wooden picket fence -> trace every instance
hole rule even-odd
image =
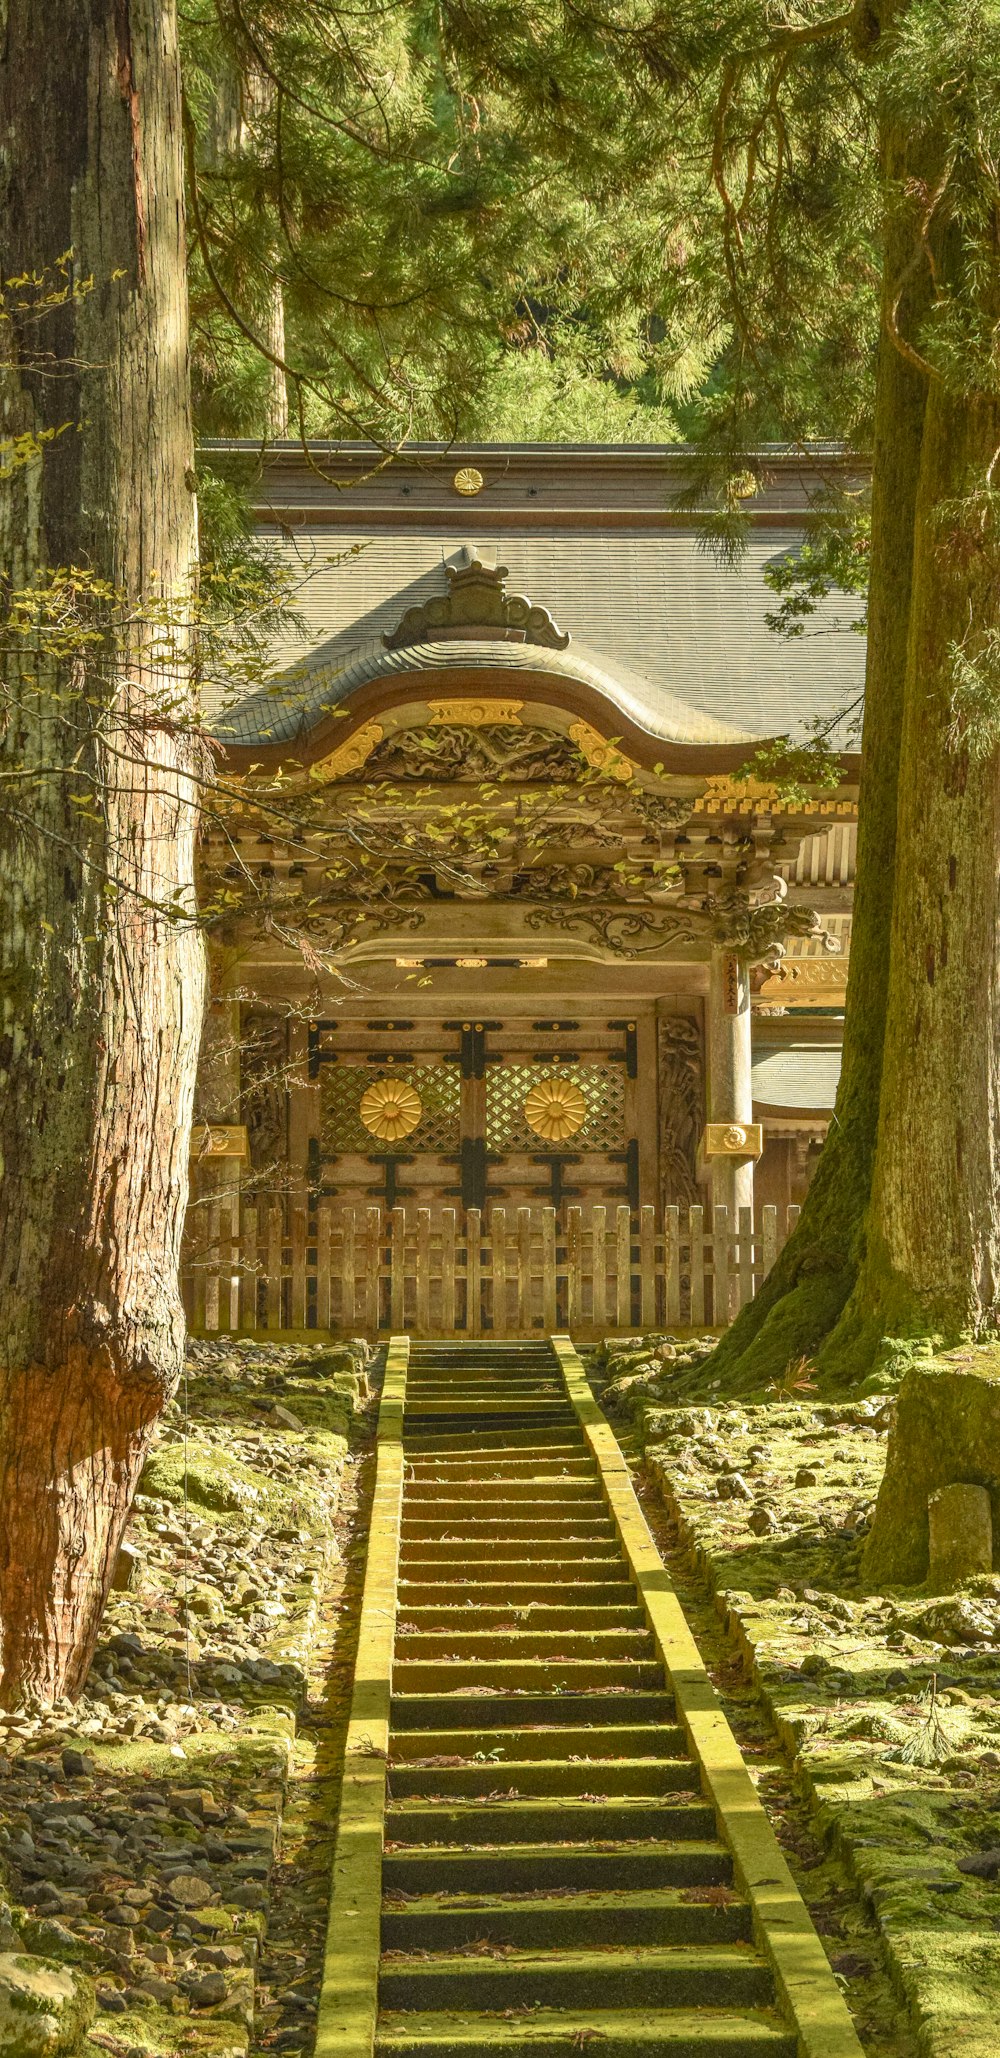
[[[315,1330],[344,1335],[406,1330],[417,1336],[528,1337],[564,1329],[583,1340],[630,1329],[725,1327],[766,1277],[800,1210],[763,1206],[756,1221],[747,1207],[733,1224],[725,1207],[666,1207],[659,1227],[652,1207],[567,1207],[563,1224],[553,1207],[456,1211],[450,1208],[349,1209],[323,1199],[313,1208],[305,1195],[254,1209],[225,1194],[200,1202],[190,1213],[183,1287],[190,1326],[198,1334]]]

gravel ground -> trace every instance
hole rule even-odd
[[[336,1519],[366,1445],[369,1378],[365,1346],[318,1349],[228,1340],[193,1344],[184,1383],[142,1476],[113,1593],[85,1692],[77,1702],[0,1718],[0,2053],[15,2049],[24,2058],[77,2048],[135,2058],[176,2052],[246,2054],[253,2029],[257,1974],[281,1858],[282,1823],[288,1780],[319,1657],[330,1638],[330,1596],[342,1582]]]

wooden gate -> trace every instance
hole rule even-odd
[[[344,1206],[420,1207],[486,1210],[496,1201],[507,1207],[555,1205],[569,1199],[603,1205],[640,1202],[636,1022],[613,1019],[537,1020],[510,1016],[461,1021],[369,1020],[316,1021],[308,1036],[307,1163],[301,1167],[311,1188]]]
[[[196,1334],[317,1331],[345,1335],[407,1330],[414,1335],[528,1337],[563,1329],[583,1340],[632,1329],[725,1327],[766,1276],[799,1211],[764,1207],[756,1224],[748,1208],[732,1223],[726,1208],[668,1207],[658,1227],[652,1208],[567,1207],[564,1230],[553,1207],[491,1208],[488,1223],[479,1210],[347,1208],[322,1200],[312,1209],[304,1195],[256,1210],[222,1194],[191,1210],[184,1278],[185,1303]]]

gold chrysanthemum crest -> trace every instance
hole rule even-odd
[[[361,1120],[367,1130],[381,1140],[391,1142],[399,1141],[412,1133],[419,1125],[422,1114],[422,1104],[419,1094],[406,1080],[393,1078],[377,1080],[368,1086],[361,1098],[359,1110]]]
[[[548,1141],[563,1141],[577,1133],[586,1121],[587,1105],[583,1091],[575,1081],[567,1078],[544,1078],[531,1087],[524,1100],[524,1118],[534,1133]]]

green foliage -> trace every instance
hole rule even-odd
[[[738,776],[757,779],[773,786],[786,808],[807,810],[818,795],[835,792],[840,784],[842,773],[839,751],[831,745],[830,734],[833,724],[828,722],[811,724],[812,732],[805,742],[793,744],[788,737],[777,738],[760,747],[751,757]],[[840,725],[844,718],[839,711],[835,722]]]
[[[803,636],[820,603],[833,591],[867,598],[871,542],[870,494],[826,488],[813,504],[804,541],[764,568],[765,584],[780,597],[780,608],[766,615],[767,625],[786,640]],[[853,633],[865,634],[867,627],[867,610],[851,616],[845,626]]]
[[[900,345],[934,377],[942,378],[955,392],[1000,394],[1000,348],[997,325],[1000,308],[996,254],[1000,201],[1000,5],[997,0],[909,0],[894,34],[892,61],[884,71],[889,107],[910,133],[931,139],[937,162],[937,175],[893,198],[913,221],[914,262],[930,267],[934,288],[930,315],[915,337],[897,334]]]
[[[636,292],[632,200],[597,156],[587,190],[535,135],[532,108],[498,82],[469,78],[453,27],[435,5],[342,6],[321,0],[278,11],[264,0],[192,0],[183,22],[191,216],[194,232],[192,312],[197,395],[202,426],[218,433],[274,432],[274,375],[285,381],[293,433],[365,437],[387,449],[417,435],[481,434],[499,416],[529,426],[538,419],[562,436],[593,415],[619,436],[644,402],[629,403],[628,385],[648,369],[646,294]],[[559,326],[563,315],[576,325],[579,348]],[[553,370],[530,362],[539,343]],[[659,228],[651,212],[642,227],[651,241]],[[669,413],[654,433],[677,434]],[[504,32],[500,10],[495,10],[490,37]]]

